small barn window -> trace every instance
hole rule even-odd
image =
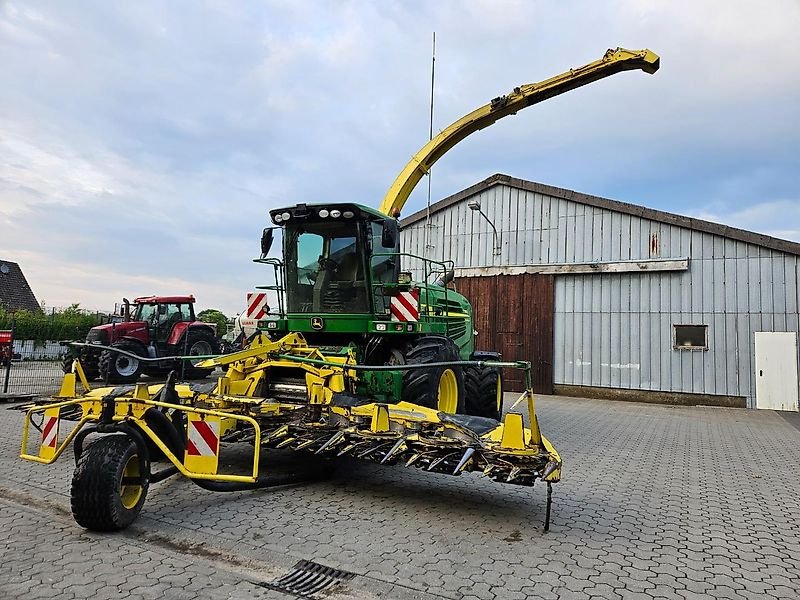
[[[708,350],[708,325],[682,325],[674,324],[674,349],[679,350]]]

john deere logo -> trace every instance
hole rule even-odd
[[[322,330],[324,327],[324,322],[322,318],[318,317],[312,317],[311,321],[311,325],[312,329],[318,330]]]

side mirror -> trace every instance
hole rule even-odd
[[[434,285],[445,287],[454,280],[454,270],[450,269],[452,270],[447,271],[438,278],[434,283]]]
[[[261,247],[261,258],[266,258],[272,245],[273,241],[273,228],[268,227],[263,230],[260,243]]]
[[[389,248],[393,249],[396,248],[397,242],[397,222],[393,220],[384,220],[381,239],[381,244],[383,248]]]

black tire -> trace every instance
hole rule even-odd
[[[219,341],[210,331],[205,328],[193,328],[188,331],[186,335],[186,339],[181,341],[177,347],[178,351],[181,355],[194,356],[215,355],[220,353]],[[195,368],[191,360],[184,361],[183,372],[185,379],[195,379],[204,378],[211,374],[214,369],[203,369]]]
[[[455,383],[457,395],[455,413],[464,414],[464,388],[463,369],[459,367],[432,367],[424,369],[416,369],[404,371],[402,397],[404,401],[439,410],[439,387],[448,370],[455,376]],[[458,350],[453,341],[447,337],[435,335],[427,335],[417,339],[405,354],[405,364],[419,364],[460,361]]]
[[[100,355],[99,362],[99,374],[101,379],[110,383],[135,383],[142,373],[144,365],[143,361],[121,354],[107,350],[103,350]],[[145,350],[140,344],[130,340],[120,340],[111,346],[139,356],[145,356]]]
[[[84,373],[88,381],[92,381],[98,378],[99,374],[98,354],[83,346],[78,354]],[[67,351],[62,358],[62,369],[64,373],[69,373],[72,369],[72,364],[75,357],[72,351]]]
[[[71,352],[67,351],[62,358],[62,371],[66,374],[71,372],[73,363],[75,358]]]
[[[495,367],[464,367],[465,391],[465,410],[468,415],[484,417],[500,420],[502,412],[502,374],[500,369]]]
[[[136,519],[146,498],[149,482],[149,464],[146,473],[140,473],[140,464],[136,446],[132,439],[124,435],[109,435],[100,438],[86,448],[81,455],[74,472],[71,488],[71,507],[73,515],[78,524],[87,529],[95,531],[114,531],[124,529]],[[144,476],[139,485],[123,485],[123,477],[140,477]]]

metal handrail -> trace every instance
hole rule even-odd
[[[277,307],[277,315],[281,318],[286,317],[285,296],[286,289],[284,285],[284,262],[277,258],[256,258],[253,262],[269,265],[273,267],[273,277],[275,281],[275,285],[266,285],[256,286],[256,289],[268,290],[276,292],[278,306]]]
[[[424,289],[425,293],[424,303],[427,309],[426,313],[430,316],[430,310],[431,302],[427,285],[431,274],[439,272],[431,268],[432,264],[441,267],[443,275],[447,273],[449,269],[454,271],[455,263],[451,260],[436,260],[413,254],[404,252],[379,252],[371,254],[373,258],[378,257],[406,257],[421,261],[423,265],[423,279],[426,285]],[[373,299],[375,298],[376,290],[387,285],[385,282],[372,282],[372,289]],[[449,289],[445,285],[445,302],[449,300],[448,295]]]

